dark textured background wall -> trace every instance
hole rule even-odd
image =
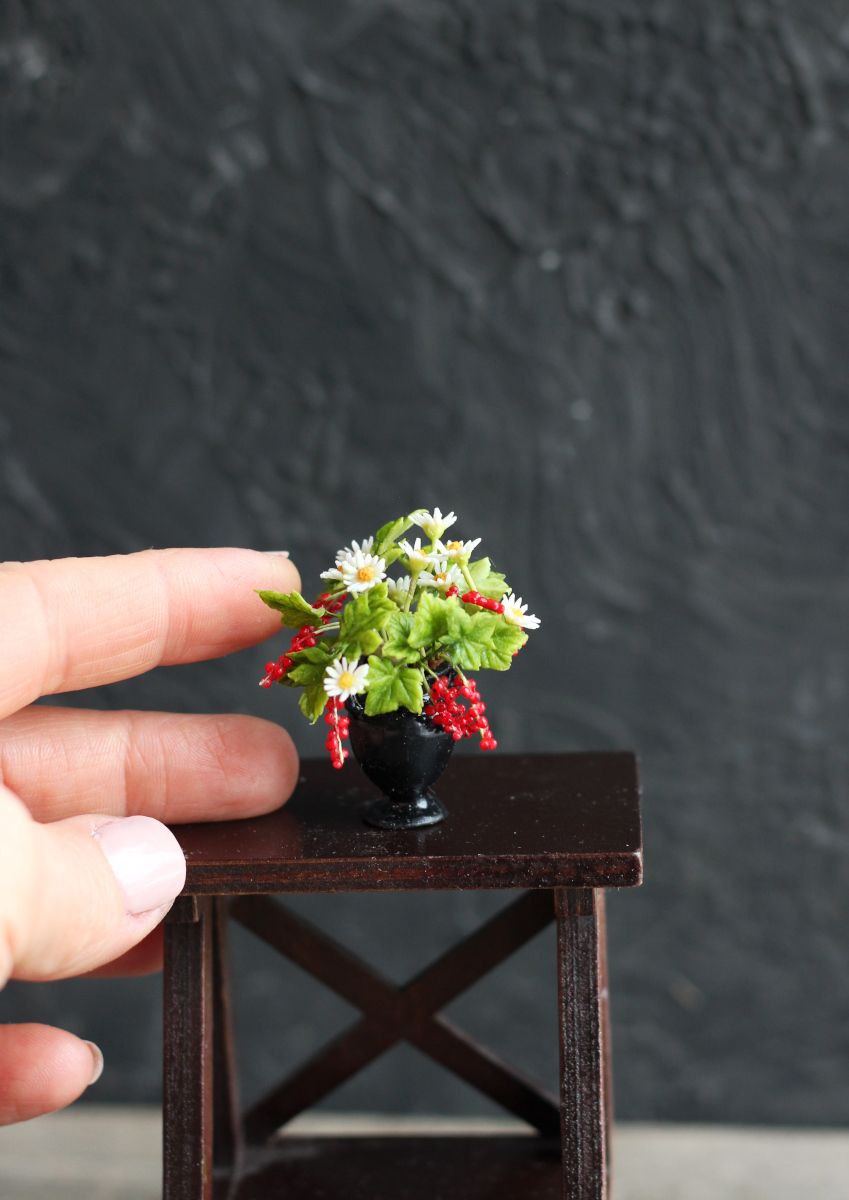
[[[288,546],[309,580],[337,546],[414,504],[454,505],[468,536],[482,535],[545,623],[511,678],[489,685],[494,723],[505,748],[637,747],[644,767],[648,886],[611,902],[618,1106],[625,1116],[824,1123],[849,1121],[849,857],[846,622],[849,478],[846,349],[849,312],[849,8],[836,2],[608,0],[295,3],[282,0],[6,0],[0,9],[0,463],[3,556],[11,558],[114,552],[161,544]],[[3,1017],[61,1020],[103,1044],[109,1069],[91,1098],[148,1099],[157,1095],[160,1017],[157,981],[9,987],[0,999]],[[344,1017],[341,1007],[243,942],[242,1024],[249,1040],[273,1035],[274,1052],[249,1065],[251,1093]],[[257,691],[263,649],[215,664],[169,670],[95,694],[97,704],[275,712],[297,732],[302,751],[321,753],[321,736],[301,727],[288,696]],[[390,971],[402,975],[418,965],[404,927],[414,913],[426,954],[492,907],[485,897],[341,898],[298,905],[375,954],[375,922]],[[550,947],[542,938],[457,1013],[494,1042],[509,1028],[512,1053],[550,1078],[553,1052]],[[401,1052],[338,1097],[339,1105],[461,1108],[476,1101]]]

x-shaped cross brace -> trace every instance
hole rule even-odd
[[[552,893],[545,891],[527,892],[438,959],[400,989],[325,933],[266,896],[239,896],[232,902],[231,913],[243,926],[361,1010],[364,1015],[252,1107],[244,1117],[245,1136],[253,1143],[263,1142],[298,1113],[309,1108],[399,1041],[404,1039],[545,1135],[558,1136],[560,1127],[558,1100],[479,1046],[437,1012],[546,926],[555,917]]]

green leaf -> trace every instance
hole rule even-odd
[[[291,656],[295,664],[288,673],[288,677],[295,686],[303,686],[304,690],[299,700],[301,711],[314,723],[321,717],[328,698],[323,683],[327,667],[335,658],[336,645],[324,643],[297,652]]]
[[[485,557],[469,565],[469,572],[474,582],[476,590],[486,597],[498,600],[509,590],[504,574],[491,570],[491,563],[489,558]]]
[[[408,639],[411,646],[418,648],[435,645],[448,632],[449,612],[450,605],[460,609],[456,601],[443,598],[424,590],[420,595]]]
[[[287,674],[295,685],[304,686],[317,682],[322,682],[328,665],[336,658],[337,646],[332,643],[322,642],[315,646],[294,653],[290,656],[295,664]]]
[[[328,698],[322,683],[307,685],[299,700],[299,706],[304,715],[314,724],[320,719],[324,711]]]
[[[272,591],[262,590],[257,593],[264,603],[281,614],[282,625],[292,628],[298,629],[307,625],[314,626],[319,626],[325,610],[321,608],[315,608],[306,601],[299,592],[281,593]]]
[[[386,626],[386,639],[383,645],[383,654],[388,657],[405,661],[414,660],[420,657],[420,649],[411,642],[410,638],[415,619],[413,614],[409,612],[396,611],[388,620]]]
[[[381,555],[387,567],[403,556],[403,551],[397,545],[393,545],[382,551]]]
[[[527,635],[522,628],[494,614],[495,623],[491,643],[481,648],[481,659],[480,666],[485,669],[508,670],[512,664],[514,652],[520,649],[527,642]]]
[[[442,651],[453,665],[465,670],[478,669],[482,664],[482,652],[492,645],[495,626],[498,619],[494,614],[479,612],[474,614],[466,611],[456,602],[449,608],[449,619],[447,632],[440,642]]]
[[[371,656],[369,660],[365,709],[366,715],[375,715],[394,711],[403,706],[415,713],[421,713],[423,705],[423,685],[424,677],[421,669],[400,666],[377,656]]]
[[[400,551],[393,553],[389,548],[410,528],[413,523],[410,518],[405,516],[388,522],[378,530],[374,537],[374,544],[373,553],[386,559],[387,563],[393,561],[400,556]],[[386,556],[391,553],[391,557]]]
[[[338,653],[351,660],[355,660],[360,657],[366,657],[379,649],[382,639],[379,632],[366,630],[350,643],[339,642]]]
[[[345,606],[341,614],[339,640],[349,658],[354,658],[373,653],[381,642],[380,632],[385,628],[389,618],[398,611],[394,602],[389,599],[386,583],[381,583],[355,595]]]

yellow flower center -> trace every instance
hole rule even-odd
[[[447,543],[447,548],[450,552],[455,553],[461,552],[462,546],[462,542],[455,540]]]
[[[362,582],[370,582],[375,578],[376,572],[375,568],[370,565],[365,565],[358,569],[357,574],[357,579]]]
[[[354,674],[349,671],[345,671],[339,676],[338,681],[339,688],[342,690],[350,690],[355,684]]]
[[[440,582],[445,582],[447,578],[447,573],[443,572],[444,573],[439,573],[434,577]]]

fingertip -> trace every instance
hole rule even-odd
[[[0,1082],[0,1125],[28,1120],[63,1108],[72,1103],[99,1078],[103,1068],[103,1055],[97,1046],[64,1030],[37,1024],[0,1025],[0,1059],[4,1063]]]
[[[272,590],[300,591],[302,586],[300,573],[291,559],[288,551],[265,551],[264,556],[270,561],[273,573],[284,580],[282,586],[277,586]]]
[[[186,872],[185,856],[175,836],[162,822],[150,816],[140,814],[119,818],[97,826],[94,835],[110,866],[124,897],[128,913],[135,916],[150,913],[172,903],[185,884]]]
[[[272,721],[259,718],[254,718],[263,728],[263,736],[267,749],[269,767],[264,811],[272,811],[281,806],[290,798],[298,781],[300,768],[299,755],[292,738],[286,729]]]
[[[164,664],[219,657],[242,647],[264,641],[279,628],[279,615],[265,605],[256,593],[263,590],[286,592],[301,589],[300,573],[289,557],[277,552],[235,547],[149,551],[156,556],[157,569],[165,574],[169,605],[169,638],[160,660]]]
[[[104,1066],[104,1057],[102,1051],[94,1042],[88,1041],[83,1042],[88,1048],[91,1054],[92,1062],[92,1068],[91,1075],[88,1086],[91,1086],[98,1081],[103,1072]]]
[[[222,743],[222,760],[226,766],[226,793],[213,808],[209,804],[193,818],[202,820],[251,817],[274,811],[287,801],[297,782],[299,771],[299,757],[292,738],[283,727],[272,721],[252,716],[232,715],[220,719],[219,730]]]

